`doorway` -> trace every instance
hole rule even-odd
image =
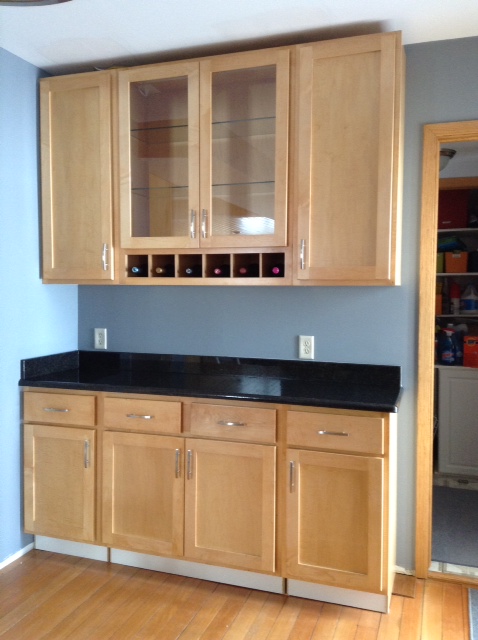
[[[432,511],[433,477],[434,384],[434,372],[435,358],[434,349],[436,270],[440,149],[442,145],[452,147],[454,143],[478,141],[478,121],[433,124],[424,126],[423,152],[420,251],[419,308],[418,387],[417,410],[416,539],[416,576],[421,579],[429,576],[432,551]]]

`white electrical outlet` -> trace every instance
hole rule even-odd
[[[94,349],[107,349],[107,328],[94,328]]]
[[[314,336],[299,336],[299,359],[314,359]]]

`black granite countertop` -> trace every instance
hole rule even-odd
[[[73,351],[64,353],[22,360],[20,386],[160,395],[239,400],[396,413],[398,409],[401,392],[401,372],[399,366],[372,365],[302,361],[202,356],[164,355],[98,351]]]

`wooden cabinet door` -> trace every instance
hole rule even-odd
[[[43,281],[59,281],[72,282],[113,280],[114,274],[113,263],[112,230],[111,88],[112,78],[110,72],[90,73],[44,79],[40,84],[41,117],[42,218],[43,222]]]
[[[183,515],[184,511],[183,442],[182,438],[145,434],[114,432],[110,431],[103,434],[103,542],[109,545],[148,553],[181,556],[183,548]]]
[[[201,247],[254,247],[287,246],[288,123],[289,111],[289,49],[278,49],[213,57],[200,62],[201,137],[200,152],[201,171],[200,194],[201,201],[200,242]]]
[[[391,33],[328,41],[299,47],[297,198],[298,230],[296,246],[296,284],[336,284],[353,285],[394,284],[398,282],[398,183],[400,111],[401,48],[399,34]]]
[[[274,548],[275,544],[275,462],[276,450],[275,446],[189,439],[187,443],[186,511],[185,532],[185,557],[204,562],[243,569],[273,572],[275,568]]]
[[[121,70],[118,75],[119,107],[119,159],[121,180],[120,189],[121,247],[141,249],[166,248],[193,248],[199,245],[199,65],[196,61],[185,61]]]
[[[289,484],[287,495],[287,577],[340,587],[379,592],[383,589],[383,513],[382,496],[384,488],[384,461],[380,458],[288,449],[288,460],[290,465]]]
[[[30,533],[79,541],[91,542],[95,540],[95,430],[55,426],[24,424],[24,488],[25,530]]]

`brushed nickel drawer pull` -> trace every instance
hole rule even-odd
[[[176,448],[175,453],[175,477],[178,478],[180,477],[180,466],[181,450]]]
[[[89,468],[90,464],[90,445],[88,440],[84,440],[84,467],[85,469]]]
[[[335,432],[324,430],[320,430],[316,432],[318,433],[317,434],[322,436],[323,435],[337,436],[348,437],[350,434],[346,432]]]
[[[187,450],[187,479],[191,479],[192,477],[192,457],[193,453],[192,450]]]
[[[127,418],[136,419],[142,419],[149,420],[154,419],[154,415],[145,415],[131,414],[127,414],[126,416]]]
[[[238,427],[242,427],[247,426],[247,423],[230,421],[222,420],[218,421],[217,424],[221,426]]]
[[[49,407],[44,407],[42,411],[49,412],[67,413],[71,410],[67,408],[62,409]]]
[[[294,461],[290,461],[289,472],[289,489],[292,494],[295,490],[295,465]]]

